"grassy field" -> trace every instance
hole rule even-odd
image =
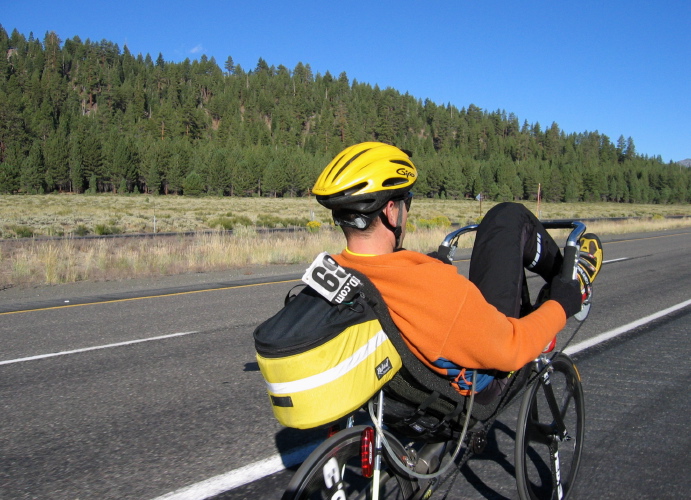
[[[86,280],[106,280],[167,274],[224,270],[229,268],[270,264],[308,263],[321,251],[337,252],[343,247],[342,234],[330,224],[330,214],[310,198],[202,198],[104,195],[96,196],[47,195],[43,196],[0,196],[0,287],[63,283]],[[582,218],[644,217],[648,219],[624,222],[590,223],[588,229],[603,234],[634,232],[691,226],[691,218],[668,220],[664,216],[675,215],[691,216],[691,205],[566,204],[542,204],[539,208],[539,216],[544,219]],[[425,252],[435,249],[446,233],[450,222],[465,224],[477,222],[493,204],[487,202],[414,199],[405,247]],[[45,240],[39,237],[99,234],[152,233],[155,215],[156,232],[198,231],[197,236],[135,239],[74,239]],[[312,219],[312,231],[267,236],[257,233],[256,227],[306,226]],[[211,228],[234,229],[233,236],[222,232],[201,233]],[[534,202],[525,205],[537,214],[538,206]],[[463,244],[469,247],[473,240],[469,237]]]
[[[329,224],[331,215],[312,198],[246,198],[214,197],[192,198],[178,196],[56,195],[38,196],[0,196],[0,236],[7,238],[31,236],[57,236],[114,233],[153,232],[155,216],[157,232],[193,231],[218,227],[230,228],[240,225],[255,225],[269,227],[279,227],[293,224],[304,225],[311,219]],[[540,217],[546,219],[608,217],[642,217],[658,215],[691,215],[691,205],[639,205],[606,203],[542,204],[540,206]],[[494,203],[471,201],[446,201],[415,198],[410,218],[413,223],[419,220],[445,216],[452,222],[464,223],[476,220],[491,207]],[[525,203],[536,214],[537,204]]]

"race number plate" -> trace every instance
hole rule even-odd
[[[302,277],[302,281],[326,298],[330,302],[334,304],[339,304],[351,301],[358,292],[361,282],[358,278],[349,273],[343,268],[326,252],[321,252],[307,269]]]

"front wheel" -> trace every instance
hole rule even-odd
[[[538,378],[526,392],[521,403],[516,430],[515,464],[519,497],[523,500],[556,499],[560,500],[568,498],[574,483],[580,463],[583,440],[585,413],[582,387],[579,374],[571,359],[567,355],[557,354],[551,362],[552,369]]]
[[[355,426],[341,431],[326,440],[311,453],[292,478],[282,500],[333,500],[370,499],[372,490],[372,479],[363,477],[361,459],[361,435],[366,426]],[[380,480],[380,499],[402,500],[410,498],[418,487],[414,479],[399,473],[389,464],[386,450],[383,450],[382,470]],[[400,458],[407,456],[405,449],[394,437],[386,433],[389,442]]]

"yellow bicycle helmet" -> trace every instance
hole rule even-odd
[[[404,197],[411,189],[417,178],[417,171],[408,154],[394,146],[378,142],[364,142],[347,148],[337,155],[327,166],[316,181],[313,190],[318,202],[325,207],[334,211],[345,210],[351,212],[367,214],[379,209],[392,199]]]

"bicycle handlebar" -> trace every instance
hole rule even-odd
[[[564,263],[561,274],[562,278],[569,280],[576,279],[576,267],[579,251],[579,247],[578,242],[582,235],[585,231],[586,227],[582,222],[574,220],[556,220],[541,222],[546,229],[571,229],[564,251]],[[465,226],[448,234],[438,248],[438,256],[452,262],[456,251],[459,238],[464,234],[477,230],[478,226],[477,224]]]
[[[447,235],[439,247],[438,252],[439,257],[446,259],[450,262],[453,262],[453,258],[455,253],[460,236],[468,232],[477,230],[478,224],[466,226],[452,232]]]

